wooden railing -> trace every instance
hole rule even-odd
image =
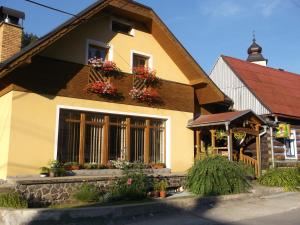
[[[244,155],[241,151],[240,154],[240,161],[244,162],[247,165],[254,167],[255,171],[255,176],[257,177],[259,174],[259,170],[257,160],[250,157],[246,155]]]

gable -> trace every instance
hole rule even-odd
[[[190,83],[190,85],[199,84],[203,87],[200,91],[202,95],[207,95],[209,92],[210,100],[201,102],[204,104],[224,101],[224,95],[207,76],[201,68],[170,31],[159,18],[152,9],[133,1],[117,0],[105,0],[103,1],[99,1],[89,7],[77,15],[77,17],[71,19],[48,34],[35,43],[14,56],[5,62],[0,69],[0,78],[5,76],[18,67],[31,62],[32,57],[42,52],[46,49],[55,44],[59,40],[65,38],[67,34],[74,31],[79,26],[89,23],[92,17],[101,12],[109,13],[116,13],[127,18],[136,20],[140,22],[150,31],[157,42],[164,50],[166,54],[160,55],[160,59],[166,60],[162,57],[167,54],[172,60],[175,65],[167,77],[178,82]],[[172,73],[176,71],[181,71],[179,81],[178,78],[174,79]],[[161,68],[162,74],[166,71],[170,71],[166,66]],[[44,54],[51,54],[45,51]],[[57,56],[54,52],[53,54]]]
[[[268,67],[262,66],[245,61],[237,59],[231,57],[223,56],[224,61],[226,62],[231,69],[248,88],[254,96],[274,114],[282,115],[285,116],[300,117],[300,75]]]
[[[248,88],[239,78],[225,62],[222,57],[219,57],[216,64],[211,72],[210,77],[217,86],[228,96],[232,99],[234,103],[233,108],[240,111],[245,110],[251,109],[253,111],[258,115],[269,114],[270,112]]]
[[[87,64],[87,53],[88,43],[101,44],[110,46],[111,56],[109,60],[114,61],[121,70],[126,73],[132,73],[132,56],[134,52],[151,58],[151,65],[148,65],[156,70],[158,76],[162,79],[181,83],[185,84],[189,84],[189,79],[177,65],[153,36],[147,28],[143,27],[143,24],[137,21],[129,20],[129,22],[134,26],[133,35],[129,35],[121,33],[117,33],[111,30],[111,22],[117,20],[123,21],[122,19],[127,22],[128,20],[105,13],[101,13],[91,18],[87,23],[83,24],[71,32],[43,51],[41,55],[48,57],[81,64]]]

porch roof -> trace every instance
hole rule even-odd
[[[207,126],[222,125],[228,123],[230,123],[242,117],[247,115],[256,117],[263,125],[264,123],[264,121],[257,115],[251,110],[245,110],[243,111],[237,111],[220,113],[207,115],[202,115],[195,119],[196,120],[191,120],[188,124],[188,128],[203,127]]]

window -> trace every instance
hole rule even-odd
[[[128,35],[132,35],[132,25],[131,25],[117,21],[113,20],[112,21],[111,27],[112,25],[112,31],[119,33],[128,34]]]
[[[88,59],[95,57],[100,58],[103,60],[107,60],[108,52],[108,48],[106,48],[90,44],[89,43],[88,50]]]
[[[284,140],[284,145],[286,158],[289,159],[297,159],[297,145],[296,136],[296,132],[295,130],[291,130],[291,132],[290,137]]]
[[[133,54],[133,67],[149,67],[149,57],[134,53]]]
[[[165,162],[165,120],[161,119],[157,119],[138,117],[90,112],[61,109],[60,112],[58,138],[57,155],[58,161],[67,162],[91,163],[106,164],[108,160],[127,159],[132,162],[137,161],[149,163],[154,162]]]

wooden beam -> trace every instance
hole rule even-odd
[[[125,142],[126,148],[125,158],[128,162],[129,161],[131,160],[130,156],[131,154],[130,150],[131,152],[131,145],[130,143],[131,139],[130,135],[131,127],[131,122],[130,118],[126,118],[126,144]]]
[[[216,130],[210,130],[211,136],[211,145],[213,152],[215,147],[216,146],[216,142],[215,137]]]
[[[196,132],[196,158],[195,156],[196,160],[200,160],[201,148],[201,132],[202,131],[198,130]]]
[[[80,135],[79,152],[79,164],[82,165],[85,163],[85,127],[86,115],[85,113],[81,113],[80,116]]]
[[[102,152],[101,150],[101,164],[106,165],[108,161],[108,149],[109,133],[109,116],[104,116],[104,120],[103,133]]]
[[[148,164],[150,160],[150,121],[148,118],[146,121],[146,125],[144,133],[144,163],[147,163]]]

